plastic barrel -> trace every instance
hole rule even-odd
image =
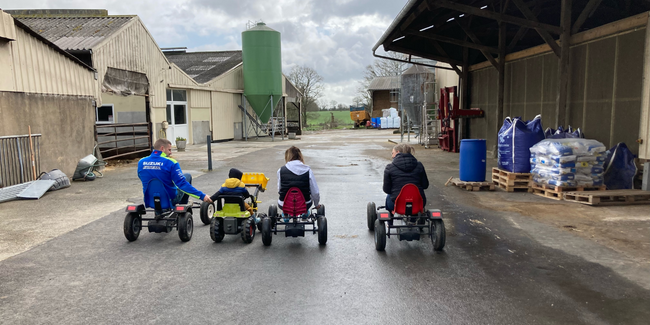
[[[486,173],[486,140],[482,139],[466,139],[461,140],[460,149],[460,180],[468,182],[484,182]]]

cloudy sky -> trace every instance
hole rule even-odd
[[[109,15],[136,14],[142,19],[160,47],[187,47],[189,51],[241,50],[241,33],[245,28],[248,21],[262,20],[270,27],[282,33],[282,51],[283,71],[287,74],[294,65],[304,65],[315,69],[324,79],[325,90],[323,99],[329,101],[334,100],[340,103],[351,104],[365,67],[373,61],[372,48],[408,0],[181,0],[93,0],[3,0],[0,6],[4,10],[13,9],[108,9]]]

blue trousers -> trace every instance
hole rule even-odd
[[[185,193],[178,189],[177,188],[177,193],[176,197],[172,200],[172,204],[174,205],[183,204],[187,204],[189,201],[189,195]],[[192,184],[192,176],[188,173],[184,173],[183,175],[188,183]]]

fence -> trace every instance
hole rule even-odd
[[[32,165],[32,153],[29,135],[17,135],[15,136],[4,136],[0,137],[0,188],[15,185],[35,180]],[[33,148],[34,161],[33,164],[37,178],[40,173],[40,144],[41,134],[33,134],[31,137]]]
[[[121,157],[130,156],[129,159],[139,154],[150,153],[152,145],[151,138],[151,123],[133,123],[131,124],[96,124],[95,131],[98,148],[102,156],[103,160],[115,159]]]

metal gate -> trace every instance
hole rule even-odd
[[[4,136],[0,137],[0,187],[6,187],[35,180],[34,173],[37,178],[40,173],[40,144],[41,134],[32,134],[31,138],[32,142],[32,146],[30,146],[30,139],[29,135]],[[34,156],[34,160],[32,164],[32,152]],[[33,164],[35,172],[32,167]]]
[[[120,124],[96,124],[95,131],[97,145],[103,160],[113,159],[122,157],[125,158],[133,158],[137,156],[146,156],[151,150],[152,145],[151,130],[151,123],[146,122],[142,123]]]

